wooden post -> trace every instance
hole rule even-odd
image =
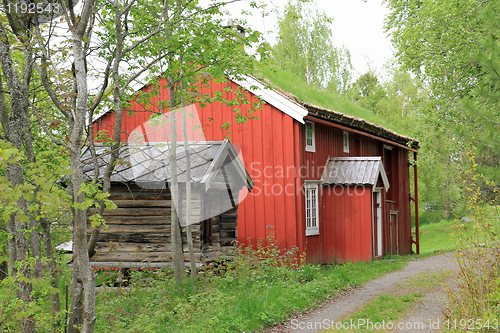
[[[420,254],[419,243],[419,223],[418,202],[418,177],[417,156],[417,152],[414,152],[414,188],[415,194],[414,192],[415,206],[415,221],[416,243],[416,254]]]

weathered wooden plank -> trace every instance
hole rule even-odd
[[[98,242],[106,242],[104,243],[113,242],[126,242],[145,243],[170,242],[170,233],[157,234],[131,233],[120,234],[116,233],[112,234],[101,233],[98,238]]]
[[[229,222],[236,223],[238,218],[237,214],[234,215],[230,214],[223,214],[220,216],[220,220],[225,222]]]
[[[103,216],[166,216],[171,214],[171,208],[118,208],[111,210],[106,210],[103,212]],[[91,215],[95,214],[95,208],[92,208],[87,211],[87,215]]]
[[[112,192],[109,198],[114,201],[117,200],[171,200],[171,195],[168,193],[162,193],[158,194],[147,192],[139,193],[141,192]]]
[[[141,187],[140,187],[133,183],[126,183],[128,184],[120,183],[112,183],[111,192],[120,192],[118,191],[125,192],[145,192],[158,194],[162,193],[166,193],[169,194],[170,192],[168,188],[166,189],[148,189]]]
[[[96,251],[99,253],[118,252],[122,253],[123,252],[135,253],[136,252],[171,252],[171,244],[166,242],[162,243],[137,243],[115,242],[110,242],[108,243],[98,243],[96,246]],[[192,243],[195,251],[201,251],[202,243],[198,241]],[[183,251],[188,251],[188,247],[187,243],[183,243]]]
[[[153,252],[149,253],[145,252],[127,253],[114,252],[110,253],[96,254],[92,259],[93,261],[100,262],[112,261],[123,262],[137,261],[156,262],[168,262],[172,260],[172,252]],[[200,259],[202,255],[200,251],[199,253],[195,253],[195,258],[196,262],[200,262]],[[189,253],[183,253],[184,261],[189,261]]]
[[[223,230],[236,230],[237,224],[235,223],[229,223],[220,221],[219,225],[222,231]]]
[[[197,233],[201,232],[201,224],[193,224],[192,223],[191,228],[192,233]],[[183,233],[187,232],[187,228],[186,227],[182,227],[181,230],[182,234]]]
[[[130,224],[138,225],[142,225],[149,224],[154,225],[159,224],[170,225],[170,220],[171,222],[170,216],[152,216],[148,217],[140,216],[106,216],[105,220],[107,224],[117,224],[132,225]]]
[[[111,234],[101,233],[98,239],[99,242],[124,242],[147,243],[170,242],[170,233],[157,234],[135,233],[121,233],[123,234],[115,233]],[[193,234],[193,241],[201,241],[200,233],[196,234]],[[183,242],[187,241],[185,234],[182,237]]]
[[[102,268],[131,268],[150,269],[166,267],[170,267],[172,266],[171,262],[118,262],[91,262],[91,265],[97,269]],[[184,262],[184,267],[190,267],[190,262]],[[201,267],[202,263],[196,263],[196,267]]]
[[[236,239],[236,231],[234,230],[221,230],[220,233],[221,239],[227,238],[231,238]]]
[[[170,225],[165,224],[149,225],[129,225],[111,224],[107,224],[106,227],[101,229],[101,234],[106,233],[108,234],[113,233],[170,233]],[[88,232],[93,228],[87,228]]]
[[[171,206],[171,200],[146,200],[140,199],[142,200],[115,200],[114,202],[117,206],[119,208],[128,208],[132,207],[137,208],[144,208],[161,207],[170,208]]]
[[[160,224],[152,225],[148,224],[144,225],[135,225],[129,224],[131,225],[119,224],[107,224],[106,228],[102,228],[101,233],[105,233],[109,234],[114,233],[170,233],[171,228],[171,224]],[[193,234],[201,231],[201,225],[191,225]],[[88,231],[91,231],[93,229],[90,227],[88,227]],[[182,229],[185,230],[185,228]]]

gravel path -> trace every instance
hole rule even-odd
[[[402,289],[396,285],[412,280],[411,278],[423,272],[459,271],[452,252],[423,259],[413,259],[401,270],[389,273],[379,278],[366,283],[363,287],[357,288],[332,298],[319,308],[295,318],[287,322],[275,326],[269,331],[275,333],[306,333],[319,332],[323,329],[333,327],[332,321],[336,322],[344,320],[358,308],[368,303],[378,296],[388,293],[394,293],[401,294]],[[426,323],[424,329],[398,330],[402,332],[432,332],[429,328],[429,320],[435,323],[439,318],[442,322],[442,312],[446,302],[441,298],[445,295],[442,287],[437,287],[428,293],[409,313],[406,317],[402,318],[400,322]],[[453,278],[449,278],[446,282],[453,288]],[[408,286],[408,293],[412,289]]]

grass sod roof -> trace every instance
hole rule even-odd
[[[274,71],[269,67],[262,67],[260,70],[261,77],[265,82],[278,91],[305,107],[311,116],[349,127],[393,141],[406,146],[411,142],[411,148],[416,149],[420,149],[418,140],[412,138],[398,133],[402,131],[396,125],[385,121],[382,117],[368,110],[357,105],[346,97],[334,92],[330,92],[308,84],[289,71],[283,70]]]

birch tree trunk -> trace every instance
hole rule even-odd
[[[23,139],[23,125],[26,121],[25,99],[20,81],[12,59],[9,40],[3,25],[0,22],[0,61],[2,68],[10,94],[11,113],[8,122],[8,135],[7,139],[21,152]],[[11,215],[11,219],[8,223],[8,230],[12,231],[13,242],[8,243],[16,255],[10,258],[15,260],[13,262],[21,263],[20,272],[24,277],[23,281],[18,282],[19,289],[16,292],[16,296],[26,304],[31,302],[32,284],[29,282],[31,277],[30,268],[28,263],[29,249],[27,215],[27,203],[25,199],[22,195],[17,202],[19,211]],[[22,167],[17,163],[7,163],[6,173],[13,188],[24,184],[24,179]],[[35,318],[32,316],[21,317],[21,329],[23,333],[28,333],[35,332]],[[25,306],[21,306],[21,313],[24,312]],[[17,274],[17,270],[13,269],[12,274]]]
[[[182,129],[183,133],[184,147],[186,158],[186,233],[189,252],[190,264],[190,276],[195,279],[196,275],[196,264],[194,252],[191,223],[191,202],[192,198],[191,187],[191,158],[189,150],[189,143],[187,133],[187,124],[185,103],[185,99],[184,95],[181,96],[182,112]],[[185,91],[185,87],[183,82],[181,82],[182,93],[186,92]]]
[[[173,77],[169,77],[168,81],[170,108],[170,119],[171,139],[169,153],[169,163],[171,180],[170,183],[170,188],[172,200],[171,209],[171,233],[172,261],[175,282],[178,287],[181,284],[184,277],[184,260],[182,242],[181,231],[179,223],[178,211],[179,203],[179,189],[177,173],[177,158],[176,154],[177,144],[177,133],[175,115],[176,100],[175,95],[175,82]]]
[[[87,78],[85,64],[85,55],[83,51],[83,33],[73,33],[73,47],[76,83],[78,91],[75,119],[71,133],[69,145],[70,147],[69,155],[70,165],[73,171],[71,178],[73,189],[73,201],[75,205],[73,221],[74,247],[77,256],[75,260],[84,291],[84,307],[85,311],[82,332],[93,332],[96,318],[95,309],[95,284],[93,270],[91,266],[88,253],[87,232],[87,222],[86,211],[83,207],[85,196],[80,190],[84,182],[84,178],[81,160],[81,147],[86,114],[88,93],[87,88]]]
[[[112,4],[114,9],[115,19],[116,48],[114,55],[112,71],[113,83],[113,102],[115,118],[114,134],[112,144],[110,148],[111,151],[110,158],[103,175],[103,193],[109,193],[110,191],[111,184],[110,180],[116,161],[119,157],[119,151],[121,140],[122,114],[122,94],[120,82],[120,69],[119,67],[124,54],[123,47],[124,37],[122,27],[121,16],[127,12],[121,12],[119,1],[115,0]],[[100,225],[94,228],[91,234],[88,247],[88,253],[91,258],[94,254],[97,243],[100,233]],[[97,211],[98,214],[102,215],[105,208],[104,202],[100,202]],[[93,134],[89,133],[91,141],[93,139]],[[95,172],[99,172],[97,168]]]
[[[72,196],[74,205],[73,226],[73,245],[76,256],[75,261],[76,267],[78,271],[77,278],[77,285],[81,282],[83,289],[84,298],[83,302],[84,306],[83,325],[81,332],[86,333],[93,332],[96,319],[95,306],[95,279],[88,253],[87,230],[87,222],[86,211],[84,204],[85,194],[81,190],[84,180],[83,170],[81,162],[81,149],[85,119],[87,113],[88,93],[88,88],[86,64],[83,40],[94,5],[93,0],[87,0],[85,3],[78,21],[72,18],[72,44],[75,73],[74,74],[77,91],[76,108],[74,111],[72,122],[70,118],[71,129],[69,139],[69,154],[70,166],[73,171],[71,176],[72,190]]]

